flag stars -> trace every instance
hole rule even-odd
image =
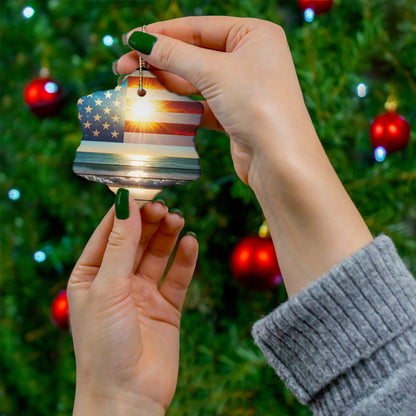
[[[125,95],[126,86],[116,86],[115,89],[101,91],[87,95],[78,99],[78,104],[79,116],[83,131],[83,140],[88,140],[108,142],[118,142],[123,140],[124,117]]]

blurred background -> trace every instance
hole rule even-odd
[[[129,49],[121,44],[121,34],[149,22],[191,15],[228,15],[263,18],[281,25],[285,28],[306,101],[314,123],[330,159],[373,234],[389,234],[411,272],[416,273],[416,147],[415,143],[416,95],[416,4],[407,0],[306,0],[217,0],[137,1],[1,0],[1,164],[0,183],[1,209],[1,321],[0,414],[10,416],[71,415],[74,394],[75,372],[72,341],[67,321],[64,299],[56,298],[65,288],[68,277],[89,236],[115,199],[107,187],[75,176],[71,165],[82,136],[76,108],[77,98],[96,91],[114,88],[117,83],[110,64]],[[199,180],[161,192],[170,207],[178,207],[185,213],[186,229],[197,233],[201,249],[195,277],[188,294],[182,321],[180,376],[176,395],[167,415],[204,415],[311,415],[274,375],[250,337],[251,324],[287,299],[284,288],[261,264],[247,267],[237,259],[232,270],[229,259],[237,247],[254,251],[267,240],[246,240],[246,236],[256,236],[264,218],[251,190],[235,176],[230,156],[228,138],[222,134],[199,129],[195,143],[201,158],[202,175]]]

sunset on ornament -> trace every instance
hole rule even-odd
[[[119,187],[129,189],[130,193],[140,206],[151,200],[165,187],[182,184],[199,178],[200,172],[199,156],[195,149],[194,138],[201,121],[203,110],[202,104],[190,98],[169,92],[150,71],[144,70],[125,76],[121,83],[111,90],[95,92],[78,99],[78,110],[83,136],[76,153],[73,169],[76,174],[90,180],[105,184],[115,193]]]

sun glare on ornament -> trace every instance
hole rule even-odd
[[[46,253],[40,250],[35,252],[33,257],[36,262],[40,263],[46,260]]]
[[[34,15],[35,11],[32,7],[28,6],[23,9],[22,14],[24,18],[29,19]]]
[[[135,100],[127,104],[126,109],[126,119],[132,121],[147,122],[151,121],[152,117],[159,111],[158,105],[155,101],[145,99],[141,100]]]
[[[380,146],[375,149],[374,154],[375,160],[378,162],[382,162],[385,160],[387,153],[385,149],[381,146]]]
[[[357,85],[356,92],[358,97],[363,98],[367,95],[367,88],[366,84],[362,83],[361,83]]]
[[[304,17],[305,21],[309,23],[313,21],[315,16],[315,13],[313,9],[309,8],[307,8],[304,12]]]
[[[20,191],[17,189],[11,189],[8,193],[9,200],[10,199],[14,201],[19,199],[20,197]]]
[[[113,45],[114,41],[113,37],[111,35],[107,35],[105,36],[104,36],[102,40],[104,45],[108,47]]]

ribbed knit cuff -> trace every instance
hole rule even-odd
[[[399,257],[391,240],[383,234],[353,255],[332,268],[329,272],[254,325],[252,333],[255,341],[279,376],[294,393],[301,402],[320,409],[319,414],[339,414],[325,411],[325,406],[332,408],[331,402],[337,403],[338,408],[350,409],[353,404],[348,402],[374,389],[393,372],[416,358],[416,282]]]

